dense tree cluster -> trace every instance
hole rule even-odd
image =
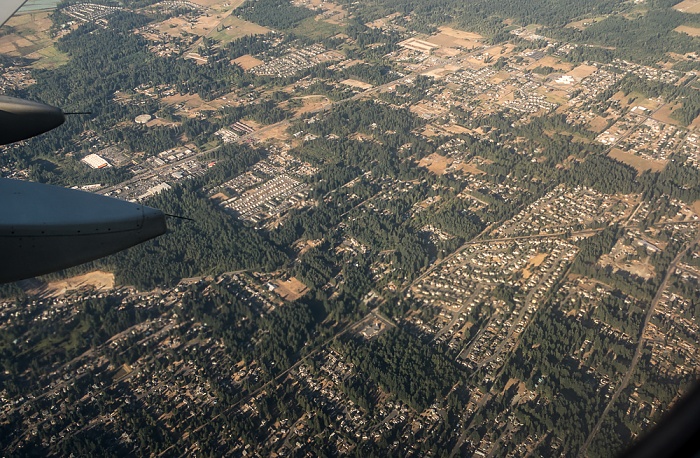
[[[316,13],[306,8],[294,6],[287,1],[283,0],[256,0],[247,2],[235,10],[235,14],[239,15],[245,19],[258,24],[277,29],[288,29],[292,28],[305,19],[316,15]]]
[[[436,396],[445,395],[458,379],[461,373],[453,362],[430,346],[399,328],[394,328],[387,331],[377,340],[364,344],[354,340],[345,341],[343,350],[361,371],[385,390],[393,394],[419,411],[423,410],[435,400]]]

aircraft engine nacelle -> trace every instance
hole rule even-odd
[[[93,260],[122,250],[166,233],[165,215],[159,210],[139,204],[81,191],[42,184],[8,179],[0,179],[0,282],[10,282],[51,272]]]

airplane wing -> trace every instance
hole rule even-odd
[[[0,283],[14,281],[55,271],[102,257],[125,249],[165,233],[167,229],[164,214],[159,210],[138,204],[90,193],[43,184],[10,179],[0,178],[0,269]]]
[[[25,0],[2,0],[0,3],[0,27],[27,1]]]
[[[99,195],[42,184],[0,178],[0,283],[10,282],[51,272],[99,258],[122,250],[165,233],[167,229],[163,212],[152,208]],[[64,123],[65,117],[61,109],[36,102],[0,95],[0,146],[30,138],[53,129]],[[0,0],[0,27],[4,24],[27,0]]]

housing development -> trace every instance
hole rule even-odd
[[[700,24],[700,2],[591,2],[598,5],[529,15],[504,8],[476,20],[450,1],[440,15],[426,6],[411,11],[391,0],[367,6],[363,2],[312,0],[146,0],[135,2],[65,1],[49,11],[20,11],[0,34],[0,94],[21,95],[90,115],[70,116],[65,125],[44,136],[0,149],[0,177],[53,183],[161,208],[172,216],[169,234],[114,256],[50,276],[0,286],[0,447],[4,455],[301,456],[611,456],[644,435],[695,385],[700,367]],[[625,38],[656,18],[670,23],[662,45],[630,49]],[[538,12],[547,2],[528,0]]]

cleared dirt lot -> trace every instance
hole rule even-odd
[[[44,297],[57,297],[71,291],[77,290],[86,287],[93,288],[98,291],[106,291],[114,288],[114,274],[109,272],[99,271],[94,271],[83,275],[72,277],[62,280],[51,282],[35,290],[27,291],[31,295],[38,295]]]
[[[597,68],[593,66],[585,65],[581,65],[566,73],[569,75],[580,80],[596,72]]]
[[[433,153],[419,161],[419,166],[427,168],[430,172],[435,174],[440,175],[444,174],[447,168],[450,164],[451,160],[444,156],[442,156],[436,153]]]
[[[221,16],[225,16],[210,32],[208,36],[222,43],[227,43],[244,36],[265,34],[269,32],[269,29],[254,23],[240,19],[235,16],[225,14]]]
[[[286,281],[278,280],[274,282],[277,286],[275,292],[286,301],[293,301],[301,297],[308,291],[308,287],[300,281],[294,277],[293,277]]]
[[[700,35],[700,28],[690,26],[682,25],[673,30],[675,30],[675,31],[688,34],[689,35],[695,37],[699,37]]]
[[[653,114],[652,118],[659,121],[669,124],[677,125],[679,126],[683,124],[671,116],[672,112],[681,105],[671,105],[667,104]]]
[[[673,8],[679,11],[687,13],[693,13],[697,14],[700,13],[700,0],[685,0],[680,3],[676,4]]]
[[[603,132],[606,128],[608,124],[608,120],[600,116],[597,116],[597,117],[590,121],[588,125],[589,130],[593,131],[594,132],[599,133]]]
[[[636,155],[628,153],[614,147],[608,155],[610,157],[626,164],[636,169],[638,173],[642,173],[643,171],[650,170],[655,172],[660,171],[667,165],[667,161],[659,161],[646,159]]]
[[[552,56],[546,56],[541,59],[531,64],[526,68],[533,69],[539,67],[551,67],[556,70],[559,71],[567,72],[571,70],[573,66],[571,64],[562,62],[558,59]]]
[[[240,66],[244,70],[248,70],[264,63],[260,60],[250,55],[246,54],[233,60],[232,62]]]
[[[353,87],[359,88],[365,90],[374,87],[372,84],[366,83],[363,82],[358,80],[352,79],[347,79],[342,81],[341,80],[341,84],[347,85]]]
[[[469,49],[481,46],[481,43],[475,40],[460,38],[454,36],[443,32],[432,36],[424,40],[429,43],[434,44],[441,47],[447,47],[451,48],[462,47],[466,49]]]

